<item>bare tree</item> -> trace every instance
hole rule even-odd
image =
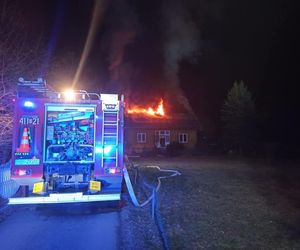
[[[22,20],[22,12],[18,8],[17,1],[11,1],[5,0],[0,3],[0,86],[0,162],[7,160],[11,149],[13,112],[14,102],[16,91],[17,81],[19,77],[31,77],[35,74],[35,79],[38,75],[38,67],[39,61],[42,57],[41,40],[34,37],[30,37]]]

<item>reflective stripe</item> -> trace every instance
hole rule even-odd
[[[10,197],[8,205],[27,204],[42,204],[61,203],[65,203],[84,202],[88,202],[107,201],[111,201],[120,200],[120,195],[119,193],[115,194],[111,194],[89,195],[84,195],[81,193],[68,193],[66,194],[51,194],[50,196],[44,197],[31,197],[15,198],[11,198]]]

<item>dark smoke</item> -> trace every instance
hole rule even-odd
[[[128,79],[131,73],[131,69],[127,66],[125,61],[124,63],[124,56],[127,46],[135,41],[137,25],[137,21],[136,14],[132,5],[129,4],[127,0],[115,0],[111,1],[110,8],[108,12],[107,32],[106,32],[105,36],[109,44],[107,45],[108,49],[108,67],[110,78],[109,89],[112,89],[124,92],[129,86]]]
[[[186,61],[193,62],[199,53],[200,47],[200,33],[195,23],[191,20],[191,16],[188,10],[187,5],[183,0],[165,0],[163,6],[162,13],[163,18],[164,42],[163,46],[164,50],[164,59],[165,63],[164,68],[169,90],[172,90],[171,97],[177,99],[180,104],[184,106],[187,111],[193,113],[192,109],[180,86],[180,82],[178,77],[179,63],[184,60]]]
[[[149,99],[152,94],[154,99],[163,95],[170,103],[175,102],[180,104],[184,110],[193,113],[189,103],[180,86],[180,82],[178,77],[179,63],[183,61],[193,62],[199,53],[200,42],[199,38],[200,36],[199,31],[195,23],[190,17],[189,5],[182,0],[173,0],[155,1],[147,3],[142,3],[138,0],[112,0],[106,12],[105,31],[102,38],[105,47],[107,62],[107,67],[109,74],[109,86],[106,88],[110,91],[118,91],[124,93],[127,97],[135,99],[137,102]]]
[[[109,70],[111,74],[111,81],[119,81],[121,80],[120,75],[120,69],[122,65],[125,49],[127,45],[134,41],[135,35],[135,31],[133,30],[117,30],[112,36],[111,53],[109,57],[109,63],[110,61]]]

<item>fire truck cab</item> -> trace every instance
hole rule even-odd
[[[20,78],[18,84],[18,91],[15,103],[11,173],[11,178],[19,183],[24,191],[20,193],[25,197],[14,197],[9,199],[9,204],[27,204],[105,201],[120,200],[121,187],[123,175],[123,128],[124,100],[116,94],[103,94],[89,93],[83,90],[60,93],[50,88],[42,78],[35,81],[27,81]]]

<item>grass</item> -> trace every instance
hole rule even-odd
[[[300,249],[300,211],[299,202],[300,192],[296,167],[291,167],[287,170],[279,166],[270,166],[261,162],[242,160],[216,159],[209,158],[174,158],[140,159],[136,162],[141,166],[158,165],[164,168],[179,170],[183,175],[163,180],[161,188],[159,192],[160,210],[165,222],[167,233],[170,240],[172,249]],[[144,169],[140,172],[151,182],[158,173]]]

